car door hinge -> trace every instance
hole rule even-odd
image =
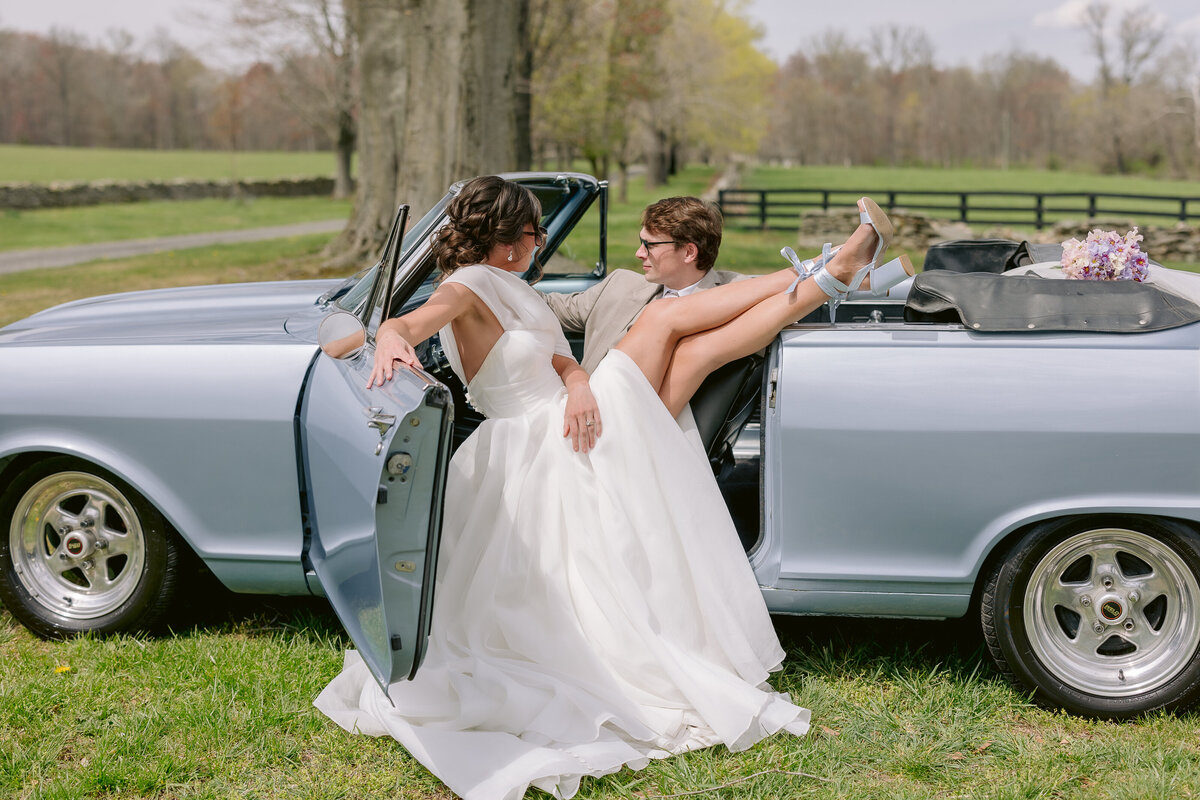
[[[768,395],[768,407],[774,409],[776,406],[776,395],[778,376],[778,368],[773,368],[770,372],[769,378]]]
[[[402,649],[402,638],[398,635],[393,635],[390,639],[390,646],[392,651],[398,651]]]
[[[377,489],[377,494],[376,505],[385,505],[388,501],[388,491],[386,487],[381,484]]]

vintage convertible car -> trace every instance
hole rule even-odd
[[[976,615],[1000,669],[1042,702],[1083,714],[1117,717],[1190,706],[1200,695],[1200,326],[1186,323],[1137,334],[1038,331],[983,332],[957,321],[905,321],[902,297],[844,304],[834,325],[822,310],[782,332],[764,358],[733,365],[707,384],[695,410],[740,526],[745,548],[771,611],[783,614],[942,618]],[[421,353],[429,372],[403,372],[385,388],[365,389],[373,333],[382,317],[420,303],[433,289],[429,243],[457,186],[406,232],[398,219],[379,264],[353,279],[183,288],[94,298],[48,309],[0,331],[0,602],[42,637],[135,630],[164,618],[197,560],[234,592],[326,595],[382,684],[411,677],[419,667],[429,623],[446,464],[453,445],[479,421],[432,341]],[[575,291],[597,282],[606,268],[606,185],[584,174],[518,174],[543,202],[549,239],[529,267],[544,291]],[[325,342],[343,358],[321,354],[318,331],[325,321]]]

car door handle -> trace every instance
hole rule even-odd
[[[380,440],[376,448],[375,453],[377,455],[382,452],[384,444],[384,437],[396,421],[395,415],[384,413],[383,407],[369,407],[363,410],[367,417],[367,426],[375,429],[379,432]]]
[[[395,415],[383,413],[383,409],[379,407],[371,407],[365,410],[368,417],[367,425],[378,430],[382,436],[395,424],[396,419]]]

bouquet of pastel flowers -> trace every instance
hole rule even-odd
[[[1095,280],[1130,280],[1142,282],[1148,278],[1148,258],[1138,244],[1143,238],[1134,227],[1123,238],[1113,231],[1092,230],[1083,242],[1073,238],[1063,243],[1061,264],[1065,277],[1072,279]]]

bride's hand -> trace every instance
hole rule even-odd
[[[369,390],[375,385],[382,386],[393,377],[394,362],[398,361],[408,367],[420,367],[420,362],[413,347],[399,334],[381,327],[377,334],[374,362],[371,374],[367,384]]]
[[[584,382],[569,389],[564,415],[563,438],[570,437],[574,451],[586,453],[595,447],[596,441],[601,434],[602,428],[598,406],[589,386]]]

